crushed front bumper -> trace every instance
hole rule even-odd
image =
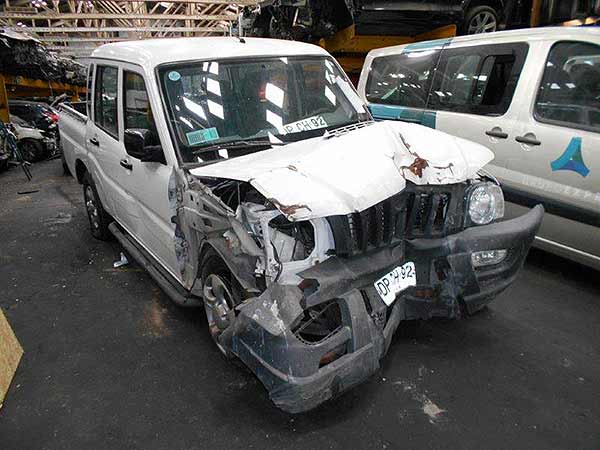
[[[471,313],[483,307],[513,282],[524,261],[542,219],[543,207],[537,206],[524,216],[512,220],[474,228],[440,239],[414,239],[392,248],[385,248],[370,254],[348,259],[334,257],[300,274],[307,283],[303,287],[274,285],[260,296],[244,302],[235,321],[220,337],[222,345],[240,358],[257,376],[266,387],[274,403],[284,410],[294,413],[310,410],[337,394],[365,380],[379,368],[379,361],[388,350],[392,336],[402,320],[438,317],[458,317],[465,312]],[[297,325],[306,312],[319,305],[334,300],[340,309],[340,323],[338,328],[318,342],[307,342],[297,330]],[[392,306],[387,307],[373,288],[373,282],[404,261],[414,261],[417,271],[417,285],[399,294]],[[475,269],[470,261],[473,251],[508,249],[507,257],[499,264]]]

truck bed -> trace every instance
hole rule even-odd
[[[76,161],[80,159],[85,162],[87,152],[86,145],[86,130],[88,118],[86,114],[87,113],[86,102],[77,102],[75,103],[63,103],[58,106],[59,116],[59,123],[60,141],[64,159],[72,174],[76,176]]]

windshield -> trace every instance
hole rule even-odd
[[[276,142],[275,137],[285,143],[322,135],[326,130],[371,119],[362,102],[345,76],[328,57],[283,57],[274,58],[199,62],[170,66],[159,70],[160,81],[172,130],[182,161],[189,163],[202,163],[239,156],[269,148],[269,141]],[[218,149],[219,144],[232,143],[242,141],[254,145],[231,147],[224,149]],[[255,145],[262,140],[265,146]]]

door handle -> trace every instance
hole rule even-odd
[[[508,138],[508,134],[502,131],[503,130],[499,127],[494,127],[490,130],[485,131],[486,136],[494,137],[500,139],[504,139]]]
[[[120,161],[120,165],[124,168],[131,171],[133,169],[133,165],[130,163],[128,159],[123,159],[121,160]]]
[[[100,144],[97,138],[90,138],[89,141],[92,145],[99,147],[100,145]]]
[[[523,136],[519,136],[515,137],[515,140],[520,143],[528,145],[536,146],[541,145],[541,141],[539,141],[533,133],[528,133]]]

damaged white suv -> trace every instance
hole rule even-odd
[[[377,369],[401,320],[460,316],[481,309],[516,278],[544,212],[540,206],[518,219],[501,222],[504,206],[501,187],[481,169],[494,155],[483,146],[417,125],[395,122],[374,122],[336,61],[320,47],[287,41],[227,38],[187,38],[140,41],[105,45],[94,51],[90,68],[87,116],[64,104],[59,125],[68,166],[82,184],[93,235],[103,239],[115,235],[129,254],[138,260],[178,305],[205,307],[211,335],[224,354],[239,358],[260,378],[276,405],[290,412],[306,411],[371,376]]]

